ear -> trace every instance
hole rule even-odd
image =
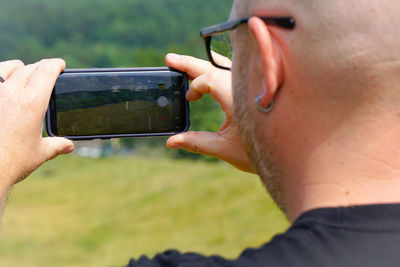
[[[264,78],[263,80],[266,90],[260,92],[261,96],[260,105],[265,108],[267,108],[273,100],[276,94],[283,76],[280,58],[279,50],[276,46],[276,41],[274,45],[273,39],[267,25],[258,17],[253,17],[248,21],[248,26],[253,35],[258,47],[258,51],[261,57],[262,65],[262,70]]]

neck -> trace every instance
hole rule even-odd
[[[293,221],[300,215],[306,211],[317,208],[388,203],[400,203],[400,128],[397,116],[379,116],[364,123],[356,123],[358,131],[353,127],[348,128],[344,127],[328,138],[324,142],[320,142],[307,156],[303,157],[297,157],[298,161],[292,164],[291,172],[285,175],[283,187],[289,220]],[[354,121],[349,124],[353,125]]]

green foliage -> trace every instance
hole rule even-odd
[[[71,0],[67,1],[55,0],[20,0],[16,1],[0,0],[0,60],[16,58],[20,59],[27,63],[35,62],[43,58],[60,57],[66,60],[68,68],[105,67],[130,67],[163,66],[166,53],[171,52],[191,55],[205,59],[206,55],[203,42],[199,35],[199,29],[222,21],[227,19],[232,2],[231,0],[109,0]],[[214,131],[218,130],[222,115],[218,106],[207,96],[204,100],[191,104],[192,129],[197,130]],[[144,139],[138,139],[121,142],[132,147],[145,145],[150,142],[153,147],[155,143],[162,146],[166,138],[158,138],[151,141]],[[189,157],[188,153],[179,151],[170,153],[174,156],[180,156]]]
[[[230,59],[232,59],[232,55],[233,49],[230,37],[230,34],[231,33],[228,32],[214,36],[213,37],[211,41],[211,50],[217,53]]]
[[[226,19],[228,15],[231,1],[227,0],[218,1],[208,0],[155,0],[143,1],[121,0],[117,1],[105,0],[71,0],[67,2],[58,0],[27,0],[11,1],[1,0],[0,27],[2,33],[0,40],[0,60],[12,58],[19,58],[26,62],[33,62],[45,57],[61,57],[67,59],[69,67],[94,67],[152,66],[163,64],[165,52],[171,51],[204,57],[204,48],[198,32],[200,28]]]

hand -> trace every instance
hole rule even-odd
[[[190,86],[186,97],[188,101],[194,101],[198,100],[205,94],[210,94],[220,105],[225,114],[226,118],[219,131],[215,133],[202,131],[198,132],[191,131],[173,136],[168,139],[167,144],[168,148],[181,148],[193,153],[204,154],[214,156],[231,164],[240,170],[254,173],[241,142],[237,134],[237,130],[232,117],[232,100],[231,77],[231,72],[216,68],[209,62],[192,57],[173,54],[166,55],[166,62],[168,66],[187,73],[190,80],[193,80]],[[221,56],[220,60],[229,60]]]
[[[58,59],[49,59],[30,65],[25,66],[22,62],[17,60],[2,62],[0,64],[0,76],[6,81],[0,84],[0,170],[1,174],[0,179],[0,195],[5,194],[9,187],[25,178],[33,171],[46,161],[55,157],[60,154],[66,154],[73,151],[73,143],[67,139],[61,138],[42,138],[42,131],[43,121],[53,87],[60,73],[65,67],[65,61]]]

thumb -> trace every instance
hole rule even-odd
[[[65,138],[59,137],[45,137],[47,138],[43,138],[43,147],[44,151],[43,153],[45,157],[44,161],[47,161],[52,159],[62,154],[67,154],[71,153],[74,149],[74,144],[69,140]]]
[[[217,152],[221,149],[218,144],[219,137],[216,133],[201,131],[192,131],[180,134],[170,137],[167,141],[167,147],[174,149],[181,148],[193,153],[210,155],[215,156]]]
[[[167,141],[167,146],[170,148],[181,148],[193,153],[209,155],[216,157],[229,163],[240,170],[247,172],[254,173],[254,169],[252,167],[246,154],[241,145],[237,143],[233,143],[222,136],[218,133],[206,132],[202,131],[198,132],[191,131],[170,137]]]

